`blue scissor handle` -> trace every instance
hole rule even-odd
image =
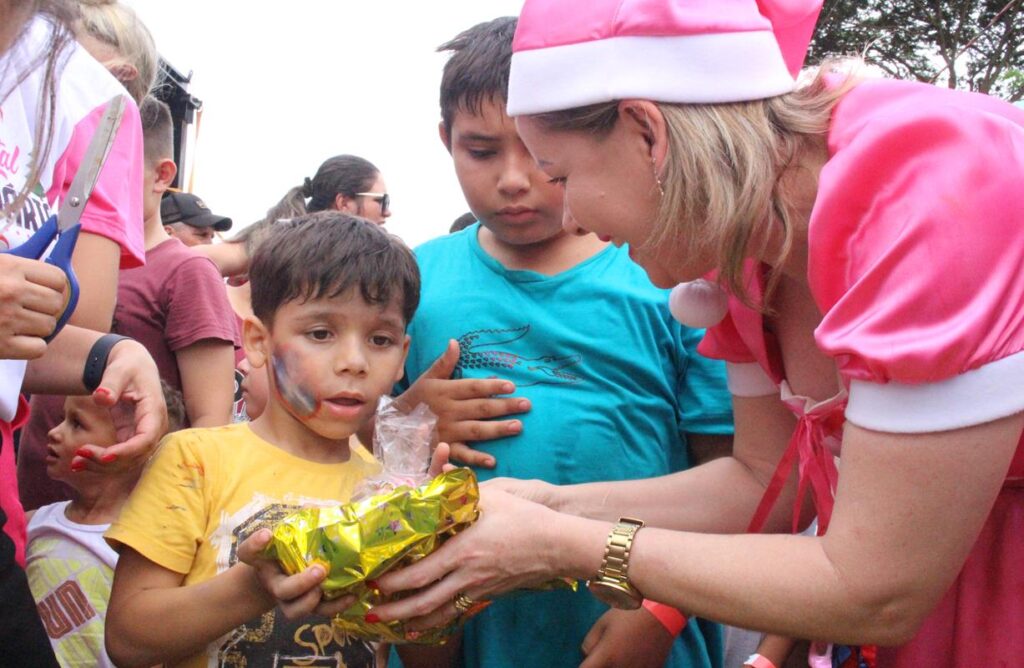
[[[57,236],[59,231],[56,215],[52,215],[45,222],[27,241],[13,249],[4,251],[5,253],[27,259],[41,259],[50,245]]]
[[[75,310],[79,297],[79,284],[72,265],[72,257],[81,227],[79,223],[61,232],[56,244],[45,261],[63,271],[67,280],[66,299],[63,311],[58,320],[54,330],[49,336],[43,339],[48,343],[59,333]]]
[[[79,285],[73,270],[71,259],[80,230],[80,224],[76,224],[60,233],[56,215],[49,217],[43,225],[24,243],[15,248],[3,252],[28,259],[40,259],[56,237],[57,241],[45,262],[55,266],[64,272],[67,282],[64,307],[53,332],[43,339],[48,343],[59,333],[75,310],[79,297]]]

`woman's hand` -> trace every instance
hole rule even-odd
[[[110,467],[121,469],[135,466],[147,460],[158,441],[167,430],[167,411],[157,367],[147,350],[135,340],[122,340],[111,348],[108,362],[99,386],[93,393],[93,400],[99,405],[109,407],[117,431],[118,443],[108,447],[85,445],[80,450],[86,457],[76,455],[71,466],[84,466],[98,472]]]
[[[483,487],[481,491],[481,516],[472,526],[450,539],[437,551],[409,567],[382,576],[376,583],[385,594],[421,589],[414,595],[373,608],[367,619],[385,621],[400,619],[407,620],[406,629],[421,630],[444,625],[460,614],[453,602],[460,593],[472,603],[478,603],[495,595],[515,589],[539,585],[565,573],[566,567],[558,560],[561,555],[556,538],[560,516],[544,506],[523,500],[493,487]]]
[[[538,479],[524,480],[513,478],[498,477],[485,482],[480,486],[490,489],[497,489],[525,500],[540,504],[558,511],[559,491],[563,488]]]
[[[42,338],[51,334],[62,311],[67,280],[62,270],[56,267],[37,260],[27,259],[7,254],[0,254],[0,359],[36,359],[45,353],[46,343]]]

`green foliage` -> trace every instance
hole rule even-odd
[[[1024,0],[825,0],[807,62],[814,63],[828,56],[861,55],[891,76],[933,82],[951,87],[993,94],[1011,101],[1024,99]]]

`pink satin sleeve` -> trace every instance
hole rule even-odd
[[[824,317],[814,336],[820,348],[835,359],[841,374],[849,380],[876,383],[926,384],[947,380],[1024,351],[1024,112],[986,97],[900,82],[874,82],[860,85],[838,107],[830,135],[831,158],[822,171],[818,196],[810,225],[810,284]]]
[[[736,363],[749,363],[756,362],[757,358],[742,338],[731,315],[727,314],[721,322],[705,330],[705,334],[698,346],[698,352],[705,357]]]

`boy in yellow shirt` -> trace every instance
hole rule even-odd
[[[262,665],[373,666],[373,649],[368,643],[334,633],[326,616],[307,616],[289,621],[276,605],[307,610],[323,573],[319,565],[293,577],[302,590],[291,602],[273,598],[254,569],[238,559],[238,547],[245,539],[302,506],[346,503],[359,480],[378,471],[376,460],[351,437],[373,417],[379,399],[401,378],[409,343],[406,327],[418,305],[420,282],[416,261],[403,243],[372,223],[331,210],[280,223],[254,254],[250,271],[254,316],[246,319],[242,335],[253,373],[267,373],[271,397],[263,414],[250,423],[178,432],[167,436],[106,538],[120,553],[107,618],[106,641],[109,654],[117,665]]]

